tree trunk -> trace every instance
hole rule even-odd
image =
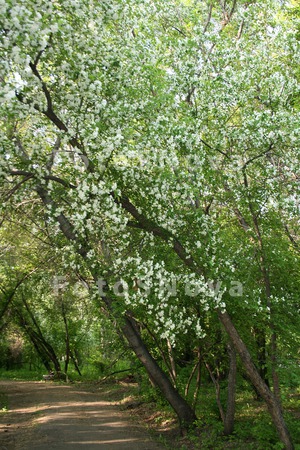
[[[205,363],[205,367],[206,367],[208,372],[215,387],[216,401],[219,411],[222,422],[225,424],[225,414],[222,406],[220,392],[219,375],[218,378],[215,377],[208,363],[206,361]]]
[[[176,376],[177,378],[176,370],[176,366],[173,353],[173,349],[170,341],[167,338],[167,345],[169,358],[171,370],[171,374],[174,385],[176,388]]]
[[[156,346],[163,360],[168,371],[170,377],[173,383],[174,387],[176,387],[176,376],[175,361],[173,360],[174,364],[173,368],[171,364],[171,360],[169,352],[168,353],[168,358],[166,355],[164,350],[162,346],[159,342],[154,333],[152,333],[148,326],[145,323],[143,324],[149,334],[155,343]],[[149,377],[150,384],[154,387],[155,383],[151,379],[151,377]]]
[[[224,423],[224,435],[229,435],[233,433],[234,427],[235,405],[236,380],[237,365],[236,360],[236,355],[235,350],[232,343],[230,341],[227,346],[229,358],[229,368],[228,381],[227,404],[226,413]]]
[[[82,376],[77,360],[75,355],[70,349],[70,357],[78,374],[81,376]]]
[[[195,390],[197,390],[198,385],[199,367],[200,363],[201,365],[201,352],[200,347],[198,347],[197,352],[197,358],[196,362],[193,367],[189,376],[187,383],[185,387],[185,395],[186,399],[188,397],[192,381],[197,370],[197,375],[196,388]],[[195,409],[194,407],[194,403],[193,405],[193,409]],[[195,395],[195,391],[194,390],[194,395]]]
[[[199,346],[198,351],[198,367],[196,381],[196,386],[193,397],[193,401],[192,406],[195,411],[197,401],[198,399],[201,383],[201,372],[202,358],[201,349]]]
[[[262,379],[251,358],[251,356],[247,348],[238,333],[232,322],[230,317],[227,312],[218,311],[218,316],[220,321],[224,327],[230,338],[234,347],[237,351],[251,381],[261,396],[265,401],[274,423],[280,438],[282,442],[285,446],[286,450],[295,450],[288,430],[284,421],[280,405],[279,405],[277,400],[271,391]]]
[[[66,343],[65,350],[65,354],[66,352],[65,359],[65,365],[64,369],[66,375],[68,371],[69,362],[70,358],[70,339],[69,334],[68,323],[65,308],[64,301],[65,300],[61,299],[61,304],[62,314],[65,330],[65,345]]]
[[[159,366],[147,349],[141,337],[133,318],[126,316],[125,318],[125,322],[122,327],[122,330],[130,346],[138,358],[141,362],[151,378],[159,388],[164,396],[177,414],[182,432],[184,432],[193,426],[193,424],[197,418],[192,408],[174,387],[170,380]]]
[[[271,339],[271,355],[272,371],[273,391],[276,398],[280,405],[281,407],[281,396],[279,379],[277,369],[277,337],[275,332],[273,329]]]
[[[29,308],[27,304],[26,308],[29,313],[31,319],[36,330],[32,326],[23,315],[21,311],[17,307],[14,310],[17,316],[19,326],[21,327],[28,336],[34,346],[44,365],[49,371],[49,361],[52,361],[56,372],[60,372],[61,370],[59,361],[53,348],[45,339],[43,334],[39,326]],[[24,304],[24,298],[23,302]]]
[[[32,336],[28,335],[35,349],[37,354],[48,372],[52,371],[51,370],[51,366],[50,361],[51,361],[48,355],[44,353],[36,341]]]
[[[270,387],[268,376],[267,365],[266,339],[265,332],[261,329],[257,327],[254,327],[254,331],[255,339],[257,346],[257,353],[258,369],[261,377],[267,386]]]

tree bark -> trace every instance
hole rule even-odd
[[[52,368],[50,363],[51,361],[48,355],[43,351],[42,350],[36,341],[32,336],[28,335],[31,342],[35,349],[37,354],[41,360],[47,371],[50,372]]]
[[[222,422],[225,424],[225,415],[224,410],[222,406],[220,392],[220,388],[219,379],[215,377],[208,363],[205,363],[205,365],[213,383],[215,387],[216,401],[219,411]]]
[[[75,355],[70,349],[70,357],[74,365],[75,369],[79,375],[80,376],[82,376],[77,360]]]
[[[197,389],[198,385],[199,367],[201,363],[201,352],[200,347],[198,347],[197,352],[197,359],[192,369],[188,379],[187,383],[185,387],[185,395],[186,399],[188,397],[192,381],[197,370],[197,376],[196,387],[194,393],[195,396],[195,392]],[[194,407],[194,403],[193,405],[193,409],[195,409]]]
[[[194,411],[184,398],[180,395],[164,372],[159,366],[150,353],[144,343],[136,326],[134,319],[126,315],[122,330],[124,335],[133,351],[141,362],[151,378],[161,391],[164,396],[177,414],[182,432],[184,432],[193,426],[193,424],[197,418]]]
[[[229,368],[228,381],[227,404],[226,413],[224,421],[224,434],[229,435],[233,433],[234,427],[235,405],[236,381],[236,374],[237,370],[236,355],[232,342],[229,342],[227,346],[228,353],[229,357]]]
[[[61,370],[59,361],[53,348],[46,340],[26,301],[23,295],[23,302],[30,317],[33,323],[33,326],[28,321],[19,308],[15,307],[14,310],[19,325],[24,331],[28,336],[33,345],[41,359],[47,370],[50,370],[50,360],[53,364],[56,372],[60,372]],[[32,327],[34,326],[36,330]]]
[[[269,378],[268,379],[267,361],[267,357],[266,340],[265,331],[258,327],[254,327],[254,337],[256,342],[257,350],[257,360],[258,370],[261,377],[267,386],[270,387]],[[256,400],[261,400],[261,396],[254,386]]]
[[[281,392],[279,378],[277,370],[277,336],[273,328],[271,338],[271,357],[272,371],[273,391],[275,396],[281,407]]]
[[[64,299],[61,299],[61,306],[62,314],[65,330],[65,354],[66,352],[65,359],[65,365],[64,369],[66,375],[68,371],[69,362],[70,358],[70,340],[69,333],[68,322],[65,309]]]
[[[220,321],[224,327],[230,338],[234,347],[239,355],[244,366],[251,381],[261,396],[265,401],[274,423],[281,441],[285,446],[286,450],[294,450],[294,447],[283,417],[280,405],[274,395],[262,379],[252,360],[250,353],[242,340],[233,324],[230,317],[227,312],[218,311],[218,316]]]
[[[176,370],[176,366],[173,353],[173,349],[170,341],[167,338],[167,345],[169,358],[171,370],[171,377],[174,383],[175,388],[176,386],[176,376],[177,378]]]
[[[196,386],[193,397],[193,401],[192,406],[195,411],[195,409],[199,394],[201,382],[201,372],[202,358],[201,349],[199,346],[198,351],[198,367],[196,381]]]

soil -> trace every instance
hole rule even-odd
[[[128,412],[120,410],[120,406],[113,402],[109,401],[96,390],[92,390],[80,385],[60,384],[50,381],[45,382],[25,381],[0,381],[0,392],[8,404],[8,410],[0,413],[0,450],[94,450],[98,449],[105,450],[163,450],[163,446],[153,440],[142,423],[133,423]]]

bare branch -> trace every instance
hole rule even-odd
[[[24,177],[29,176],[34,177],[34,173],[33,172],[29,172],[21,170],[12,170],[8,173],[11,175],[16,176],[26,176]]]
[[[271,143],[267,150],[266,150],[255,156],[251,158],[243,165],[242,170],[244,172],[249,164],[258,159],[266,155],[271,151],[273,147],[273,143]]]
[[[200,140],[205,146],[214,151],[216,151],[223,155],[224,156],[228,159],[230,159],[230,158],[226,153],[219,149],[215,147],[213,147],[206,142],[202,139],[200,139]]]
[[[171,28],[172,28],[177,31],[177,32],[181,34],[185,37],[187,37],[187,36],[183,31],[178,28],[174,26],[171,26]]]
[[[234,0],[233,3],[232,7],[229,14],[229,20],[231,19],[233,15],[237,4],[237,0]]]
[[[46,180],[51,180],[59,183],[66,187],[73,189],[75,189],[78,187],[56,176],[51,175],[47,175],[42,178]],[[11,170],[9,174],[13,176],[23,176],[27,177],[26,179],[21,182],[24,182],[31,178],[35,178],[35,174],[33,172],[29,172],[21,170]]]
[[[245,22],[245,20],[243,19],[240,25],[237,36],[237,40],[239,40],[241,38]]]
[[[21,186],[23,184],[29,180],[29,179],[33,178],[33,175],[30,174],[26,176],[11,189],[9,191],[6,196],[5,200],[7,201]]]
[[[16,284],[14,288],[9,291],[11,292],[6,292],[1,286],[1,290],[6,298],[6,301],[4,305],[0,314],[0,318],[2,318],[6,311],[20,285],[38,269],[36,268],[33,269],[33,270],[23,275],[19,281]]]
[[[47,106],[47,110],[41,110],[40,106],[24,96],[21,92],[16,92],[16,96],[19,101],[25,104],[32,105],[35,110],[43,114],[61,131],[68,132],[68,128],[65,124],[57,115],[54,111],[52,99],[51,95],[46,83],[44,81],[37,68],[37,64],[39,63],[41,56],[43,52],[39,52],[34,62],[30,62],[29,65],[34,75],[38,78],[41,83],[42,89],[46,98]],[[69,139],[69,143],[74,147],[80,149],[83,162],[84,162],[88,171],[91,172],[94,165],[88,159],[83,146],[76,137],[74,137]],[[87,159],[89,164],[86,164]]]
[[[210,23],[212,15],[213,6],[212,2],[209,7],[209,10],[207,20],[204,27],[203,32],[204,33],[206,32]]]
[[[48,175],[43,178],[46,180],[51,180],[61,184],[62,185],[69,188],[73,189],[77,189],[77,186],[70,183],[56,176]]]
[[[298,252],[300,252],[300,248],[299,244],[296,240],[292,235],[287,225],[285,223],[284,228],[289,239],[292,244],[294,249]]]
[[[47,102],[47,112],[53,111],[53,108],[51,96],[46,84],[43,80],[37,68],[37,65],[42,54],[40,51],[34,63],[30,62],[29,65],[34,75],[40,80],[42,87],[42,89],[45,95]]]

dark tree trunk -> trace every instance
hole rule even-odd
[[[234,427],[235,405],[236,381],[237,366],[236,357],[236,353],[232,343],[230,341],[227,346],[229,358],[229,368],[228,381],[227,404],[226,413],[224,421],[224,435],[229,435],[233,433]]]
[[[76,356],[70,349],[70,357],[74,365],[75,369],[80,376],[82,376],[78,363],[77,358],[76,360]]]
[[[198,399],[201,383],[201,374],[202,358],[201,349],[199,346],[198,351],[198,363],[199,361],[198,367],[196,381],[196,386],[193,397],[193,401],[192,405],[194,410],[195,410],[197,401]]]
[[[267,370],[267,362],[266,341],[265,332],[259,328],[255,327],[254,330],[255,338],[257,346],[257,352],[258,368],[260,375],[268,387],[270,387]]]
[[[124,325],[122,326],[122,330],[130,346],[138,358],[141,362],[151,378],[177,414],[182,432],[183,432],[192,427],[196,419],[197,419],[195,413],[191,407],[175,388],[169,379],[157,363],[149,352],[143,341],[133,318],[126,316]]]
[[[49,370],[49,362],[50,360],[53,364],[56,372],[60,372],[61,370],[59,361],[53,348],[45,339],[42,332],[29,307],[23,296],[23,302],[29,315],[31,319],[32,323],[30,323],[22,313],[20,309],[16,308],[15,307],[14,311],[17,317],[18,322],[20,326],[28,336],[46,368]]]
[[[170,377],[175,388],[176,386],[176,375],[175,362],[173,358],[173,362],[174,366],[172,367],[170,354],[167,355],[170,357],[167,357],[163,348],[161,344],[158,340],[154,333],[152,333],[148,326],[145,324],[143,324],[145,327],[147,331],[155,343],[156,346],[163,360],[168,371]],[[149,378],[150,383],[153,387],[155,384],[151,378],[150,376]]]
[[[35,341],[37,345],[35,346],[36,350],[38,346],[39,350],[39,355],[43,355],[44,359],[46,357],[53,363],[55,371],[59,373],[61,370],[60,364],[55,352],[52,346],[47,342],[46,342],[44,338],[39,335],[33,330],[32,329],[28,331],[29,338],[30,338],[32,342]]]
[[[197,400],[197,390],[200,386],[199,387],[200,382],[199,377],[199,367],[201,364],[201,351],[200,347],[198,347],[197,352],[197,358],[195,363],[192,369],[186,385],[185,388],[185,395],[186,399],[188,397],[191,385],[193,379],[195,374],[196,374],[196,387],[193,396],[194,397],[193,402],[193,408],[195,411],[195,401],[196,403],[195,397]]]
[[[277,337],[275,332],[273,328],[271,339],[271,354],[272,372],[273,392],[282,410],[281,395],[280,385],[279,378],[277,368]]]
[[[64,370],[66,375],[68,371],[69,362],[70,358],[70,340],[69,333],[68,322],[65,309],[64,301],[65,300],[61,299],[61,304],[62,314],[65,330],[65,365]]]
[[[52,371],[51,370],[51,361],[49,357],[40,347],[36,341],[33,337],[29,335],[29,338],[33,345],[35,349],[38,356],[48,372]]]
[[[220,392],[219,373],[218,373],[217,377],[215,377],[212,370],[207,362],[206,361],[205,365],[213,383],[215,387],[216,401],[219,411],[222,422],[225,424],[225,415],[224,410],[222,406]]]
[[[279,403],[260,375],[252,360],[250,353],[239,335],[232,322],[230,317],[227,312],[218,311],[218,316],[220,321],[224,327],[230,338],[234,347],[239,355],[243,365],[251,381],[259,393],[266,403],[280,438],[282,442],[285,446],[286,450],[295,450],[288,430],[285,423]]]

